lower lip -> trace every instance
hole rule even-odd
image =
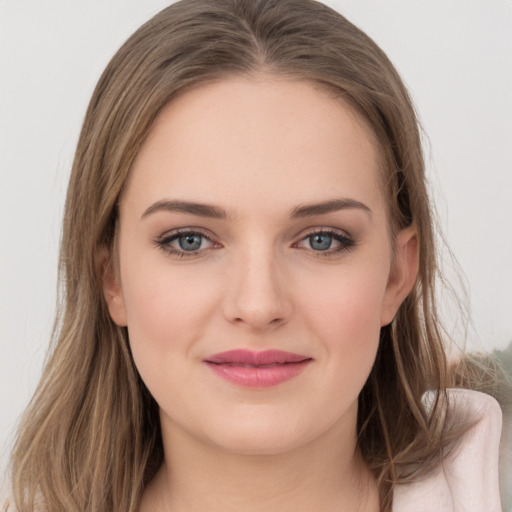
[[[219,376],[233,383],[244,387],[259,388],[265,388],[275,386],[289,380],[303,372],[311,361],[310,359],[304,361],[293,363],[287,363],[271,365],[252,366],[231,364],[219,364],[207,362],[208,366]]]

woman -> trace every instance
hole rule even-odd
[[[450,484],[439,470],[441,458],[454,470],[468,451],[456,442],[489,432],[491,456],[499,437],[499,407],[485,395],[447,394],[450,378],[435,308],[436,253],[417,122],[407,91],[389,60],[368,37],[331,9],[312,1],[185,1],[167,8],[138,30],[114,57],[101,78],[90,103],[78,145],[66,203],[62,251],[65,304],[53,353],[20,431],[13,458],[13,483],[18,510],[381,510],[420,509],[421,494],[434,482],[441,495]],[[497,476],[490,456],[484,495],[476,496],[484,510],[498,510]]]

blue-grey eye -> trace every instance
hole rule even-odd
[[[210,249],[223,247],[215,242],[207,235],[195,230],[177,230],[166,235],[159,239],[155,240],[156,245],[165,252],[176,257],[194,257],[203,254]]]
[[[199,234],[191,233],[179,236],[178,241],[179,246],[182,250],[187,251],[196,251],[200,249],[202,244],[203,236]]]
[[[325,251],[331,248],[332,243],[333,239],[333,236],[327,233],[316,233],[312,235],[308,236],[310,247],[317,251]]]

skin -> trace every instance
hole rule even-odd
[[[144,494],[141,510],[203,511],[243,511],[379,510],[375,483],[356,446],[357,399],[374,362],[381,326],[389,323],[414,283],[417,270],[417,247],[415,230],[409,227],[390,240],[386,204],[380,185],[379,151],[367,126],[348,106],[307,83],[263,75],[208,84],[178,96],[163,110],[137,157],[121,200],[117,269],[111,267],[105,277],[104,292],[113,321],[128,328],[133,357],[144,382],[160,406],[165,463]],[[241,348],[257,351],[275,349],[306,355],[313,360],[300,375],[270,388],[245,388],[219,378],[203,361],[217,352]],[[226,213],[223,219],[161,207],[162,202],[176,200],[212,205]],[[299,207],[341,199],[354,202],[341,209],[296,217],[289,215]],[[200,248],[183,256],[175,230],[180,228],[199,233]],[[310,233],[321,233],[321,242],[331,242],[329,250],[319,250]]]

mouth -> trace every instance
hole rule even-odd
[[[246,387],[259,388],[272,387],[291,379],[303,372],[313,359],[307,356],[278,350],[269,350],[261,352],[255,352],[247,350],[233,350],[213,355],[204,360],[215,374],[235,384]]]

